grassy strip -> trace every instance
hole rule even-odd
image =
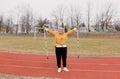
[[[87,38],[80,38],[79,43],[79,48],[76,46],[78,46],[78,42],[77,42],[76,38],[73,38],[71,36],[68,40],[68,55],[74,55],[79,56],[77,55],[88,56],[116,56],[120,55],[119,48],[120,50],[120,40],[103,39]],[[35,54],[46,54],[45,49],[45,42],[43,36],[39,36],[35,41],[32,36],[1,36],[0,41],[0,51],[8,51],[22,53],[26,53],[30,54],[28,53]],[[48,48],[49,54],[54,54],[54,47],[53,38],[49,37],[47,39],[48,44]]]

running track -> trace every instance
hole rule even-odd
[[[62,71],[61,73],[57,73],[56,61],[55,56],[49,56],[48,60],[45,55],[39,55],[23,54],[19,54],[4,52],[0,52],[0,73],[11,74],[23,76],[27,76],[48,77],[64,79],[120,79],[120,57],[80,57],[79,59],[76,57],[72,57],[68,56],[68,67],[70,71],[68,72],[66,72]]]

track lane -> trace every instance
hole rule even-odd
[[[23,54],[17,54],[5,52],[1,52],[0,55],[0,73],[15,74],[15,75],[30,76],[41,76],[57,78],[68,79],[120,79],[120,57],[80,57],[79,59],[76,57],[68,56],[68,66],[70,70],[71,71],[67,73],[62,71],[61,73],[57,73],[56,61],[55,56],[49,56],[49,60],[48,58],[47,60],[45,55],[41,55]]]

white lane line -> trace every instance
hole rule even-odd
[[[80,56],[79,60],[80,59],[86,59],[84,60],[89,59],[94,60],[92,59],[97,60],[110,60],[108,59],[112,60],[110,59],[114,60],[120,60],[120,56],[100,56],[102,57],[98,56]],[[21,53],[20,55],[15,53],[13,54],[12,52],[9,57],[16,55],[19,57],[26,57],[24,56],[26,55],[31,57],[31,53],[30,55],[28,54],[26,54],[21,56]],[[37,56],[37,58],[41,58],[41,56],[44,58],[46,58],[46,55],[36,55],[35,56]],[[70,60],[72,58],[79,59],[77,57],[73,56],[68,56],[68,60]],[[55,58],[55,55],[51,55],[49,56],[50,58],[53,57]],[[0,57],[6,57],[6,55],[2,55],[4,54],[0,55]],[[33,53],[33,56],[35,55]],[[32,57],[34,58],[35,58],[35,57]],[[11,55],[12,54],[14,55]],[[38,57],[38,56],[39,56],[40,57]],[[116,58],[117,58],[118,59],[116,59]]]
[[[4,57],[7,54],[7,55],[9,55],[9,56],[19,55],[19,56],[31,56],[32,55],[32,56],[45,56],[46,57],[46,55],[45,54],[25,54],[25,53],[20,53],[20,52],[0,51],[0,55],[3,55]],[[120,58],[120,56],[80,56],[80,58],[98,58],[98,59],[105,58],[106,59],[106,58]],[[54,57],[55,55],[54,54],[49,55],[50,57],[53,56]],[[68,57],[73,57],[76,58],[76,56],[68,56]],[[6,54],[4,55],[4,54]]]
[[[120,71],[112,70],[83,70],[75,69],[71,69],[72,71],[85,72],[107,72],[111,73],[112,72],[116,73],[120,73]]]
[[[107,66],[120,66],[120,64],[110,63],[112,64],[106,63],[68,63],[71,64],[78,65],[76,64],[83,65],[94,65]]]
[[[89,65],[95,65],[108,66],[120,66],[120,64],[112,63],[103,63],[105,62],[101,63],[95,63],[97,62],[93,63],[80,63],[82,62],[75,63],[71,62],[71,64],[69,61],[68,63],[72,65],[72,64],[75,65],[84,65],[82,64]],[[55,64],[57,62],[55,61],[49,62],[42,60],[44,61],[40,61],[36,60],[38,61],[26,60],[16,60],[10,61],[13,59],[4,59],[7,60],[10,62],[25,62],[23,61],[27,62],[31,62],[42,63],[50,63]],[[3,58],[2,60],[4,60]],[[1,59],[0,58],[0,60],[1,60]]]
[[[0,60],[5,60],[12,61],[10,60],[16,61],[20,61],[33,62],[38,62],[45,61],[49,61],[47,59],[45,60],[29,60],[17,59],[1,59],[0,57]]]
[[[14,65],[6,65],[0,64],[0,67],[14,67],[23,68],[27,68],[40,69],[57,69],[55,68],[43,67],[38,67],[30,66],[26,66]]]
[[[58,68],[54,68],[42,67],[37,67],[29,66],[25,66],[11,65],[0,65],[0,67],[11,67],[24,68],[29,68],[36,69],[49,70],[56,70]],[[70,71],[81,72],[101,72],[114,73],[112,72],[116,73],[120,73],[120,71],[114,70],[94,70],[90,69],[92,70],[88,69],[85,70],[81,69],[70,69]]]

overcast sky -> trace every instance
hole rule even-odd
[[[85,16],[85,11],[87,11],[87,3],[89,2],[91,5],[91,10],[92,8],[91,13],[95,14],[93,13],[98,13],[102,11],[102,7],[103,9],[105,4],[106,6],[108,2],[111,3],[112,3],[112,8],[114,9],[116,10],[114,10],[116,14],[115,17],[120,17],[120,0],[0,0],[0,14],[8,15],[10,14],[14,15],[14,11],[18,8],[15,8],[19,5],[29,5],[32,9],[35,15],[40,16],[46,17],[50,17],[51,12],[59,5],[65,5],[63,6],[68,7],[72,5],[75,6],[79,6],[83,15]]]

